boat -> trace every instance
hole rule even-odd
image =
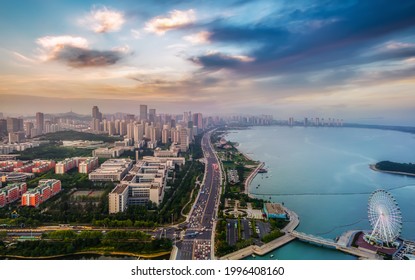
[[[258,173],[266,173],[269,171],[267,169],[263,168],[262,168],[258,170]]]
[[[270,257],[273,258],[275,256],[271,254]]]
[[[255,254],[250,255],[254,258],[256,257]]]

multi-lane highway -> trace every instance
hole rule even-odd
[[[207,132],[202,139],[202,147],[205,159],[205,174],[199,194],[193,206],[187,222],[187,227],[182,241],[177,243],[178,251],[176,259],[186,260],[195,259],[211,259],[213,251],[213,233],[214,222],[217,217],[217,210],[219,201],[221,181],[221,177],[220,166],[210,142],[211,132]]]

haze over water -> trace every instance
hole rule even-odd
[[[253,159],[265,162],[269,172],[263,175],[259,174],[251,183],[250,192],[261,198],[275,202],[282,202],[300,216],[299,231],[328,238],[334,238],[351,229],[370,229],[367,217],[367,204],[370,193],[377,189],[389,189],[404,186],[390,191],[397,201],[401,209],[404,223],[401,237],[415,241],[415,177],[399,176],[372,171],[368,165],[384,160],[400,162],[415,162],[415,135],[401,132],[382,130],[350,128],[278,127],[255,127],[251,129],[234,131],[227,136],[228,140],[238,142],[240,150],[250,155]],[[277,259],[353,259],[354,257],[335,251],[314,246],[295,241],[273,252]]]

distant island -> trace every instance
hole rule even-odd
[[[399,163],[388,161],[382,161],[375,164],[371,164],[370,167],[372,170],[377,171],[388,173],[404,175],[411,176],[415,176],[415,164],[411,163]]]

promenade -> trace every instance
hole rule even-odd
[[[245,181],[244,189],[245,195],[246,193],[249,197],[254,198],[254,197],[249,191],[249,187],[252,181],[258,173],[259,170],[264,167],[265,163],[263,162],[261,162],[256,168],[248,177]]]

